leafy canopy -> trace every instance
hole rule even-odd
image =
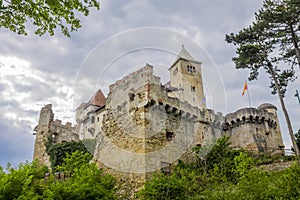
[[[82,26],[79,19],[78,14],[81,13],[85,16],[89,16],[89,9],[94,8],[99,9],[101,4],[96,0],[28,0],[0,0],[0,27],[8,29],[11,31],[21,35],[27,35],[25,26],[29,26],[28,21],[36,28],[35,34],[42,35],[48,32],[52,37],[56,28],[59,27],[64,35],[70,37],[70,32],[75,31]]]
[[[181,162],[174,168],[169,176],[159,173],[154,175],[154,177],[146,183],[145,188],[139,192],[140,198],[145,200],[168,199],[206,200],[229,199],[235,200],[246,199],[254,200],[259,199],[300,199],[300,179],[298,178],[300,174],[300,166],[294,165],[281,171],[266,171],[256,167],[254,159],[248,155],[245,151],[237,151],[229,147],[228,138],[225,137],[218,140],[215,146],[209,147],[211,151],[199,160],[196,159],[193,163],[185,163]],[[206,151],[205,147],[195,148],[196,155],[202,151]]]
[[[300,32],[300,0],[287,0],[279,1],[265,0],[262,8],[259,12],[255,14],[255,20],[248,28],[244,28],[236,34],[232,33],[226,36],[226,41],[237,46],[237,57],[232,58],[235,64],[237,69],[249,69],[250,71],[249,80],[257,79],[260,69],[264,69],[265,72],[270,75],[271,82],[270,86],[273,90],[272,93],[276,94],[280,89],[280,93],[284,96],[288,82],[293,81],[296,79],[294,65],[300,64],[299,44],[300,40],[299,34]]]
[[[103,174],[101,170],[99,170],[95,164],[88,162],[89,154],[79,151],[77,151],[72,154],[67,156],[62,166],[59,166],[61,170],[67,170],[71,169],[71,175],[62,180],[55,179],[52,173],[48,179],[44,179],[44,174],[48,171],[47,167],[42,167],[36,162],[21,164],[16,168],[8,167],[5,173],[1,167],[0,170],[0,199],[10,200],[17,199],[43,199],[54,200],[95,199],[108,199],[106,200],[116,199],[115,190],[115,181],[112,176]]]
[[[56,167],[62,165],[64,161],[68,154],[70,155],[74,152],[77,151],[81,151],[88,154],[89,156],[89,160],[93,159],[92,158],[92,155],[89,153],[84,144],[80,141],[76,142],[77,141],[66,142],[55,144],[52,141],[52,137],[48,137],[48,139],[46,145],[46,152],[50,157],[51,166],[52,170],[56,171]]]

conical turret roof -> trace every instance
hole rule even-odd
[[[182,47],[182,48],[177,56],[176,60],[177,59],[182,58],[189,60],[195,60],[191,55],[185,48],[183,44]]]

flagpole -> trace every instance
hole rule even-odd
[[[247,86],[248,101],[249,101],[249,105],[251,109],[250,93],[249,93],[249,87]],[[247,80],[245,80],[246,82],[247,83]],[[248,85],[248,84],[247,84]]]
[[[248,99],[250,108],[251,108],[251,103],[250,99],[249,88],[247,90],[248,95]]]

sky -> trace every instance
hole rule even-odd
[[[234,33],[250,25],[254,18],[254,13],[262,6],[262,1],[248,0],[181,1],[141,0],[111,0],[109,1],[100,1],[101,6],[100,11],[92,10],[88,17],[80,16],[82,28],[72,33],[70,39],[64,36],[57,30],[54,36],[45,35],[41,36],[34,35],[34,27],[28,25],[28,36],[21,36],[2,28],[0,30],[0,161],[0,165],[5,167],[9,161],[15,166],[19,163],[32,160],[35,137],[32,132],[38,122],[39,112],[43,105],[51,103],[56,117],[64,122],[70,121],[74,123],[74,111],[80,103],[88,101],[95,91],[100,88],[107,96],[108,86],[117,80],[149,63],[153,66],[156,75],[160,76],[163,84],[168,81],[168,68],[175,59],[183,44],[194,58],[202,62],[202,69],[205,93],[207,98],[207,107],[226,114],[233,112],[241,108],[250,106],[247,95],[242,96],[243,84],[250,71],[245,70],[236,70],[231,58],[235,56],[235,46],[225,43],[225,34]],[[261,104],[267,102],[277,106],[281,129],[286,148],[290,148],[290,143],[286,125],[280,105],[278,97],[271,94],[268,78],[262,70],[259,79],[248,83],[249,93],[252,107],[257,107]],[[294,83],[290,84],[285,100],[295,133],[300,127],[300,107],[297,100],[294,96],[295,90],[299,88],[300,82],[298,78]]]

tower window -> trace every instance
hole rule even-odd
[[[134,101],[135,95],[134,93],[128,93],[129,98],[130,102]]]
[[[169,131],[167,131],[166,134],[166,138],[168,141],[172,141],[173,137],[174,137],[174,133]]]
[[[176,75],[178,72],[178,68],[175,68],[174,72],[173,70],[173,75]]]
[[[196,88],[195,90],[195,86],[191,86],[191,92],[195,92]]]
[[[95,117],[93,115],[91,118],[91,123],[94,123],[95,121]]]
[[[195,73],[196,71],[195,67],[190,65],[187,65],[187,71],[190,73]]]

